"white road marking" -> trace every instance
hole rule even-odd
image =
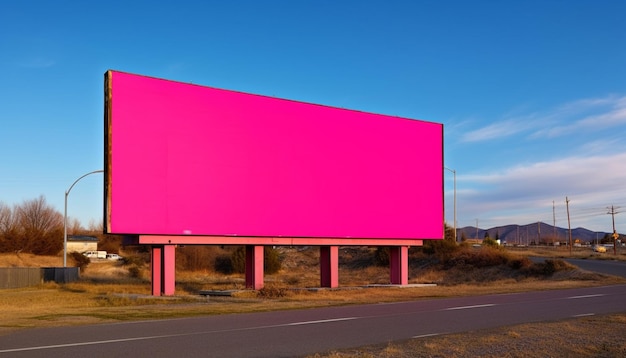
[[[348,317],[344,318],[328,319],[324,320],[308,321],[289,323],[290,324],[285,324],[285,326],[292,326],[303,325],[312,324],[327,323],[331,322],[344,321],[358,319],[358,317]]]
[[[441,333],[433,333],[431,334],[427,334],[419,335],[411,337],[413,339],[425,338],[430,337],[441,335]]]
[[[95,341],[61,344],[44,346],[40,346],[19,348],[0,350],[0,353],[18,352],[22,351],[43,350],[47,349],[60,348],[82,346],[103,344],[125,342],[129,341],[148,340],[153,339],[173,337],[180,336],[184,336],[184,334],[180,334],[176,335],[170,335],[152,336],[129,338],[125,338],[110,340]]]
[[[571,317],[577,318],[582,317],[593,316],[596,314],[594,313],[587,313],[583,314],[574,315]]]
[[[604,294],[589,294],[591,295],[587,295],[575,296],[567,297],[564,299],[574,299],[589,298],[605,296]]]
[[[74,347],[83,346],[106,344],[125,342],[168,338],[208,334],[221,332],[244,331],[258,329],[276,328],[281,327],[325,323],[358,319],[358,317],[347,317],[345,318],[341,318],[322,320],[297,322],[282,324],[265,326],[249,327],[235,329],[221,330],[175,334],[150,336],[105,340],[70,343],[53,345],[28,347],[8,349],[4,349],[0,350],[0,353],[5,353],[27,351]]]
[[[464,306],[463,306],[447,308],[443,310],[457,310],[468,309],[481,308],[495,306],[495,304],[484,304],[480,305]]]

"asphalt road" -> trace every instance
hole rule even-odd
[[[330,350],[379,343],[517,324],[620,312],[626,312],[626,284],[592,288],[429,300],[406,302],[259,313],[200,317],[180,319],[26,330],[0,336],[0,357],[118,357],[122,356],[145,357],[295,357]]]
[[[621,261],[606,259],[608,260],[584,259],[572,259],[564,258],[563,260],[576,266],[584,270],[622,277],[626,277],[626,261]],[[542,257],[529,257],[534,262],[542,262],[550,258]]]
[[[572,259],[564,259],[568,262],[579,267],[584,270],[597,272],[617,276],[626,277],[626,262],[624,261],[598,260]]]

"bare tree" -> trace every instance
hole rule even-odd
[[[21,238],[24,251],[28,251],[37,254],[57,254],[62,248],[63,216],[46,202],[44,196],[39,196],[39,198],[25,201],[20,205],[16,207],[15,213],[21,230]]]
[[[85,233],[86,230],[83,228],[79,220],[75,218],[73,218],[69,220],[68,227],[68,233],[72,235],[79,235]]]
[[[19,237],[19,228],[14,210],[3,202],[0,202],[0,252],[9,252],[19,250],[18,235]]]
[[[103,224],[102,220],[96,221],[93,219],[91,219],[88,226],[88,231],[94,233],[103,233]]]
[[[13,213],[12,209],[7,205],[3,202],[0,202],[0,234],[2,236],[12,230],[16,230],[16,224]]]

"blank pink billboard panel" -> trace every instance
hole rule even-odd
[[[438,239],[443,236],[443,129],[441,124],[342,109],[194,85],[112,71],[106,72],[106,177],[105,220],[108,233],[171,235],[246,236],[264,237]]]

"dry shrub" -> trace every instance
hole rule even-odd
[[[214,268],[216,258],[224,254],[224,250],[216,246],[207,246],[187,245],[183,247],[179,247],[176,251],[176,265],[177,269],[191,271],[212,271]]]
[[[390,248],[385,246],[383,247],[377,247],[374,256],[376,265],[381,266],[388,266],[390,262]]]
[[[478,250],[467,248],[461,249],[452,254],[444,264],[446,268],[469,266],[477,268],[489,267],[507,264],[512,257],[506,252],[490,246],[485,246]]]
[[[289,276],[285,278],[285,283],[291,286],[294,286],[300,284],[302,281],[300,276]]]
[[[531,275],[538,276],[550,276],[556,273],[566,271],[570,271],[576,269],[576,267],[560,259],[546,259],[544,262],[536,263],[526,269],[526,272]]]
[[[225,254],[224,254],[217,257],[216,258],[214,264],[214,269],[216,272],[225,274],[229,275],[233,273],[234,272],[233,267],[233,265],[231,255]]]
[[[142,278],[144,269],[148,264],[147,258],[146,254],[135,254],[131,255],[126,255],[122,260],[122,265],[128,269],[129,277],[132,278]]]
[[[232,272],[237,273],[244,273],[245,271],[246,257],[245,247],[244,246],[240,246],[231,254],[230,259],[231,257]]]
[[[79,267],[81,272],[83,272],[91,262],[90,258],[80,253],[76,252],[71,252],[69,255],[71,259],[77,267]]]
[[[422,249],[425,254],[434,255],[441,259],[445,259],[457,251],[462,247],[452,240],[445,239],[443,240],[425,240],[424,242],[423,249]]]
[[[426,283],[430,284],[433,283],[437,284],[443,282],[445,276],[443,271],[439,270],[430,269],[416,274],[417,277],[410,283]]]
[[[521,270],[526,269],[529,267],[533,265],[533,263],[528,257],[518,256],[520,257],[512,256],[507,263],[509,267],[515,270]]]
[[[258,291],[258,297],[263,298],[279,298],[286,297],[292,295],[292,292],[288,288],[276,285],[267,285]]]
[[[224,254],[220,255],[215,258],[213,268],[214,266],[215,271],[226,274],[237,273],[245,273],[246,257],[246,250],[245,246],[239,246],[230,255]],[[282,267],[279,251],[269,246],[264,246],[264,273],[269,275],[277,273]]]

